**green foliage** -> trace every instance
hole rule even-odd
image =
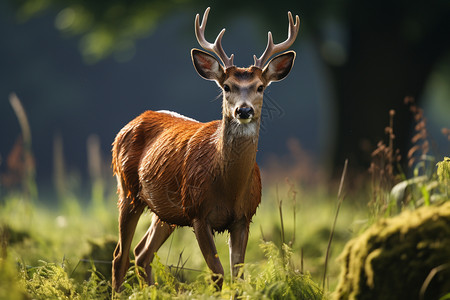
[[[111,292],[111,287],[107,280],[96,269],[94,265],[91,271],[91,275],[88,280],[79,282],[70,277],[70,275],[65,264],[59,264],[44,262],[42,261],[38,267],[22,267],[19,283],[26,288],[28,295],[35,299],[106,299]]]
[[[77,0],[73,1],[33,0],[10,0],[11,4],[16,8],[18,18],[24,21],[45,11],[56,11],[55,22],[55,27],[66,35],[81,35],[80,44],[80,50],[87,63],[93,63],[112,55],[119,61],[129,60],[134,54],[136,40],[146,36],[153,30],[162,17],[166,16],[168,12],[180,4],[180,1],[163,1],[159,0],[149,1],[135,1],[131,2],[121,1],[110,2]]]
[[[188,299],[226,299],[238,295],[244,299],[323,299],[323,292],[308,274],[302,274],[293,268],[290,258],[292,251],[286,244],[281,251],[273,242],[264,242],[259,245],[266,257],[266,262],[258,264],[248,264],[244,266],[245,272],[245,279],[240,279],[233,282],[226,281],[222,292],[216,290],[210,279],[210,272],[204,272],[193,283],[184,283],[177,281],[173,274],[161,262],[157,255],[152,265],[155,276],[155,286],[146,286],[134,266],[129,269],[121,294],[116,294],[115,297],[133,299],[165,299],[169,298]]]
[[[6,295],[10,298],[59,299],[152,299],[176,298],[181,299],[228,299],[237,295],[245,299],[323,299],[323,292],[308,273],[303,273],[294,267],[294,262],[298,260],[298,255],[286,245],[278,245],[272,242],[262,242],[258,248],[257,236],[252,235],[247,253],[247,263],[243,269],[245,277],[232,283],[227,276],[222,290],[218,293],[211,281],[209,271],[195,272],[196,276],[188,276],[189,280],[180,280],[179,273],[190,272],[183,269],[184,261],[178,264],[180,270],[173,272],[157,255],[152,264],[156,284],[150,287],[146,285],[134,266],[129,268],[122,293],[112,294],[110,279],[111,257],[116,240],[110,238],[116,229],[96,219],[91,208],[78,206],[65,198],[63,208],[53,212],[35,203],[23,202],[12,196],[4,202],[0,210],[0,219],[6,223],[2,227],[4,244],[9,253],[8,260],[0,260],[0,295]],[[195,237],[191,234],[180,234],[179,241],[174,240],[172,252],[192,244],[194,249],[186,249],[186,252],[192,251],[199,260],[192,267],[207,268],[195,242]],[[219,252],[226,257],[228,253],[225,235],[216,236]],[[144,222],[138,226],[137,240],[139,239],[149,224]],[[260,211],[264,220],[269,220],[267,213],[272,211],[269,209]],[[31,211],[30,217],[26,220],[20,217],[26,211]],[[288,232],[293,229],[287,218],[285,227]],[[274,224],[278,221],[277,216],[271,216]],[[265,228],[266,235],[272,235],[271,231]],[[191,237],[189,242],[184,241],[185,236]],[[110,206],[114,209],[114,202],[110,200]],[[71,215],[68,210],[75,205]],[[226,263],[228,258],[221,258],[222,262]],[[166,251],[162,248],[161,255],[165,255]],[[108,205],[103,210],[109,211]],[[114,218],[114,212],[109,217]],[[14,262],[19,262],[20,268]]]
[[[424,159],[419,162],[414,169],[415,176],[409,179],[404,180],[393,187],[390,193],[390,209],[388,210],[388,214],[394,214],[400,212],[403,207],[417,208],[421,206],[428,206],[433,203],[439,203],[449,200],[450,170],[450,159],[445,156],[444,160],[436,164],[437,168],[433,168],[433,163],[426,164]],[[428,157],[426,159],[432,162],[432,158]]]
[[[437,174],[439,181],[443,186],[445,190],[447,197],[449,197],[450,183],[450,157],[445,157],[443,161],[437,163]]]
[[[39,299],[57,298],[64,299],[161,299],[174,298],[183,299],[226,299],[237,296],[246,299],[264,298],[269,299],[323,299],[324,293],[313,280],[323,275],[324,255],[330,231],[330,221],[335,211],[329,207],[331,196],[321,191],[301,190],[301,200],[294,199],[291,185],[280,190],[280,195],[287,195],[288,201],[282,201],[273,195],[273,186],[266,189],[264,203],[253,220],[246,256],[244,278],[231,282],[229,272],[225,272],[224,289],[220,292],[216,291],[210,275],[190,228],[178,228],[167,243],[160,250],[152,265],[156,284],[148,287],[134,266],[129,269],[122,293],[113,293],[111,287],[111,262],[117,235],[117,212],[115,195],[105,193],[106,188],[102,184],[92,186],[92,200],[87,203],[77,199],[77,190],[69,190],[59,196],[59,205],[50,207],[38,202],[24,201],[21,194],[9,194],[0,201],[0,216],[4,249],[9,253],[9,263],[4,265],[10,272],[3,272],[17,285],[0,285],[0,293],[17,294],[25,297]],[[353,209],[344,208],[341,213],[345,221],[338,225],[335,232],[335,257],[350,235],[346,230],[356,215]],[[215,237],[218,251],[225,270],[229,270],[227,234],[220,234]],[[136,231],[134,245],[147,231],[150,220],[149,215],[144,213]],[[337,266],[330,266],[330,287],[334,287],[337,274]],[[285,210],[282,220],[272,212]],[[290,237],[289,247],[283,243],[286,236]],[[301,264],[300,270],[294,268],[295,264]],[[13,260],[21,266],[18,270]],[[170,262],[176,257],[175,266]],[[303,272],[304,267],[311,272]],[[261,245],[261,236],[265,241]],[[164,257],[164,264],[159,257]]]
[[[71,299],[75,297],[76,293],[76,285],[73,280],[70,279],[64,267],[51,263],[41,262],[41,266],[30,268],[23,271],[24,275],[22,279],[27,291],[33,298],[40,299]]]
[[[259,274],[254,278],[250,278],[250,285],[254,285],[255,291],[261,291],[261,294],[266,296],[271,299],[323,299],[323,292],[315,282],[313,282],[309,274],[303,274],[294,268],[291,260],[292,250],[284,243],[281,250],[272,242],[263,242],[260,246],[263,250],[267,260],[263,266],[259,265],[259,270],[254,270],[253,274]]]
[[[101,273],[97,271],[95,264],[92,264],[91,276],[88,281],[83,282],[83,283],[79,289],[81,297],[81,299],[100,299],[105,298],[111,294],[111,286],[107,279]]]

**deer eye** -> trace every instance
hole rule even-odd
[[[264,90],[264,86],[263,85],[260,85],[259,87],[258,85],[257,92],[262,92]]]
[[[229,91],[230,93],[230,88],[226,83],[223,87],[224,91],[228,93]]]

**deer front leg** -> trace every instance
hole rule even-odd
[[[208,266],[213,273],[212,280],[216,283],[218,290],[222,290],[224,271],[217,252],[214,241],[212,230],[209,224],[203,221],[196,219],[193,222],[194,232],[198,242],[199,246]]]
[[[238,276],[239,270],[244,262],[246,249],[248,240],[249,226],[248,222],[244,221],[240,221],[232,226],[230,230],[230,237],[229,241],[230,253],[230,261],[231,273],[234,278]],[[241,279],[243,276],[241,274]]]

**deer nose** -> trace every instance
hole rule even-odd
[[[253,117],[254,113],[254,111],[252,107],[238,107],[235,112],[236,117],[239,119],[249,119]]]

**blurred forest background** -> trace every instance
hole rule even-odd
[[[341,168],[346,157],[350,159],[350,169],[368,170],[371,153],[385,136],[384,128],[389,125],[389,109],[396,109],[394,125],[396,147],[405,155],[410,147],[414,125],[412,116],[404,102],[405,97],[412,96],[425,111],[429,133],[435,142],[432,151],[439,159],[449,152],[447,139],[441,132],[441,128],[450,126],[450,0],[416,1],[233,1],[170,0],[156,1],[18,0],[0,1],[0,33],[2,37],[0,52],[0,171],[4,187],[11,171],[7,160],[22,131],[8,99],[9,93],[16,92],[29,116],[37,180],[41,193],[52,193],[53,182],[60,174],[55,160],[63,162],[74,178],[74,184],[81,187],[87,183],[91,172],[109,172],[110,148],[115,135],[126,123],[145,110],[172,110],[204,122],[222,117],[217,86],[200,78],[192,66],[189,49],[198,47],[194,33],[194,17],[208,6],[212,8],[206,31],[207,39],[213,40],[221,28],[227,28],[223,43],[227,54],[234,53],[236,66],[248,66],[253,62],[252,54],[261,55],[266,45],[267,31],[272,31],[275,42],[286,39],[287,23],[287,10],[301,17],[301,30],[293,49],[298,53],[294,69],[285,81],[271,85],[265,95],[265,112],[257,161],[265,168],[279,168],[288,174],[290,165],[303,165],[305,171],[319,170],[328,176]],[[88,171],[87,140],[99,146],[106,170]],[[317,174],[294,174],[308,181]],[[10,179],[8,185],[20,184]]]

